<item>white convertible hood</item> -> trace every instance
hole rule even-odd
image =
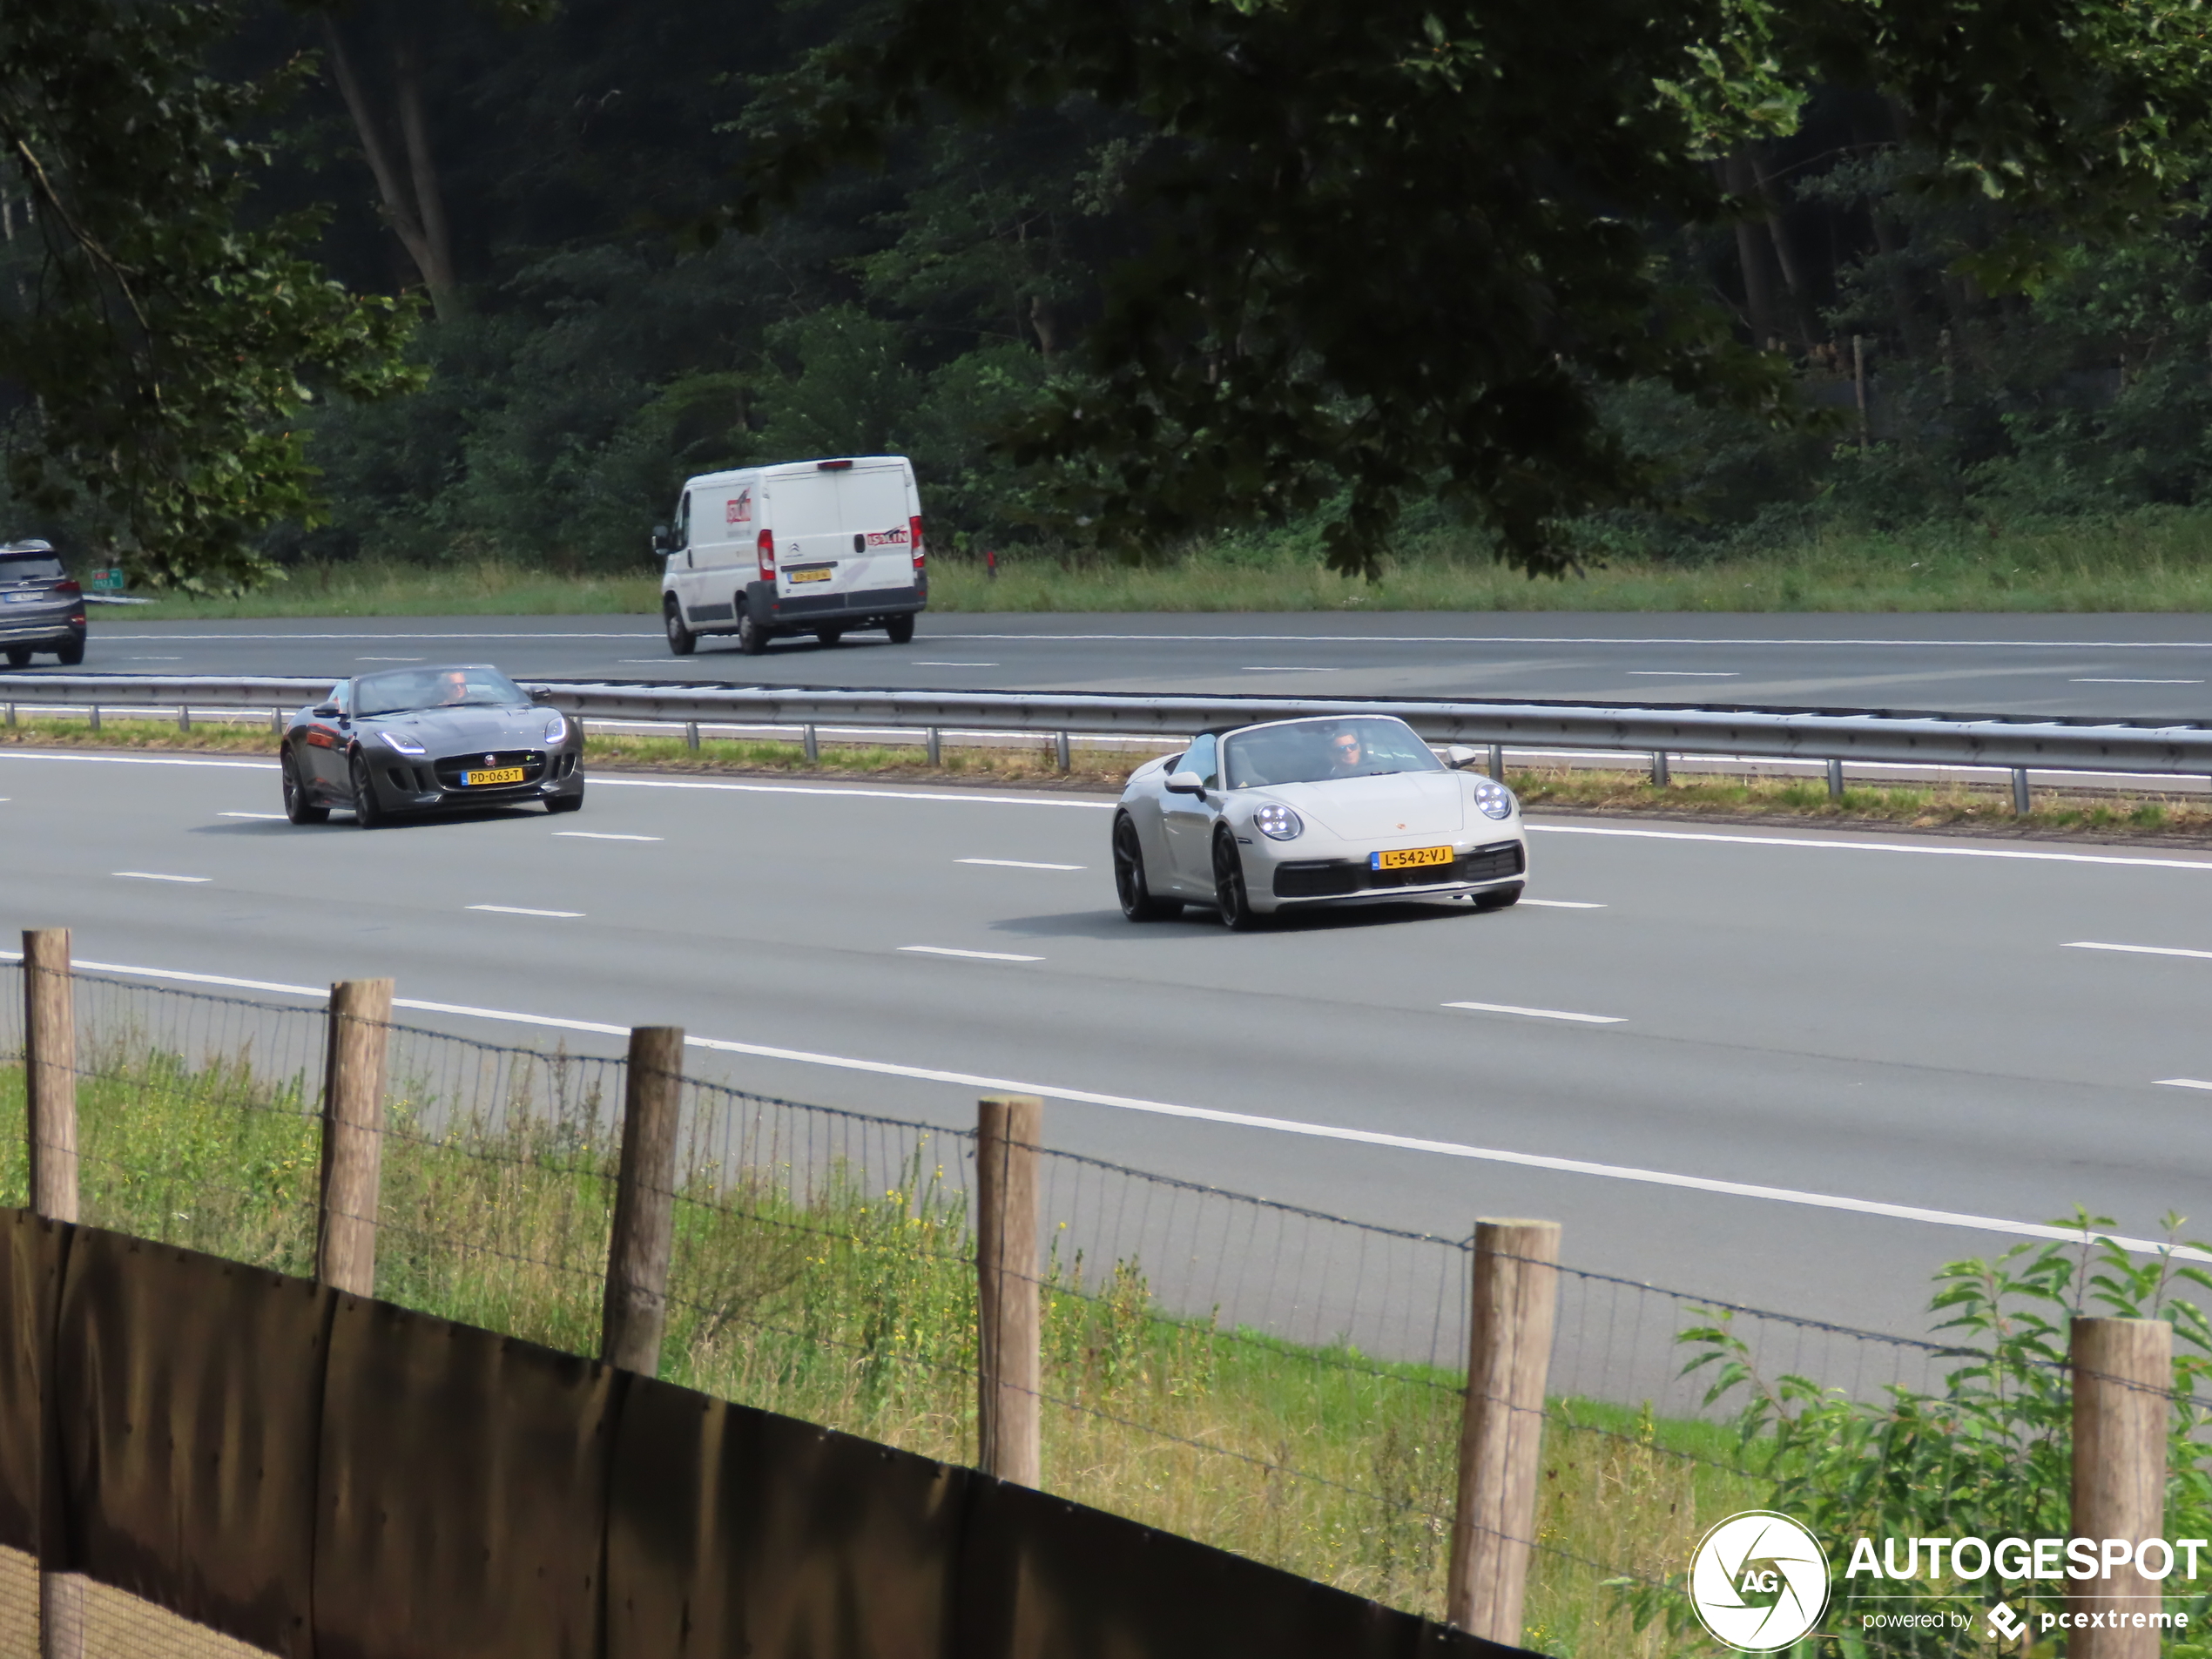
[[[1313,826],[1351,841],[1394,841],[1405,837],[1457,838],[1465,825],[1466,790],[1457,773],[1423,772],[1328,780],[1316,783],[1271,786],[1265,792],[1290,806]]]

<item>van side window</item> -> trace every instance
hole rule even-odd
[[[679,549],[688,549],[690,543],[690,521],[691,499],[688,490],[682,496],[676,510],[672,527],[674,545]]]
[[[1217,740],[1212,734],[1197,737],[1179,765],[1179,769],[1197,772],[1209,792],[1218,788]]]

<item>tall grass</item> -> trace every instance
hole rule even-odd
[[[1305,1347],[1158,1305],[1138,1260],[1094,1264],[1055,1249],[1043,1298],[1044,1482],[1049,1490],[1417,1612],[1441,1611],[1461,1402],[1459,1374],[1369,1357],[1349,1346]],[[702,1390],[958,1462],[974,1455],[975,1306],[970,1218],[923,1142],[895,1184],[878,1190],[850,1170],[695,1163],[681,1177],[663,1375]],[[393,1082],[380,1215],[378,1291],[387,1299],[573,1352],[596,1352],[617,1157],[604,1099],[544,1085],[556,1068],[520,1070],[507,1098],[485,1109],[435,1098],[402,1076]],[[298,1274],[311,1271],[320,1136],[309,1078],[261,1076],[246,1055],[199,1062],[118,1039],[98,1054],[78,1090],[87,1221]],[[1610,1578],[1677,1572],[1705,1526],[1757,1499],[1756,1482],[1723,1467],[1735,1447],[1722,1428],[1588,1401],[1559,1400],[1548,1430],[1527,1641],[1565,1659],[1674,1652],[1662,1627],[1633,1631]],[[0,1202],[22,1203],[26,1186],[21,1069],[0,1068]]]
[[[1946,520],[1892,531],[1821,527],[1763,547],[1734,547],[1706,556],[1656,559],[1616,554],[1563,578],[1530,579],[1496,563],[1479,534],[1447,529],[1406,534],[1386,560],[1379,580],[1339,577],[1323,567],[1312,528],[1211,538],[1142,564],[1065,551],[1003,550],[994,579],[980,557],[939,554],[932,562],[930,609],[939,612],[1271,612],[1339,610],[1758,612],[2193,612],[2212,608],[2212,509],[2156,507],[2094,518],[2016,522]],[[649,558],[568,574],[496,556],[426,566],[374,560],[301,566],[253,594],[200,599],[162,597],[155,605],[102,613],[123,620],[214,620],[241,617],[658,614],[658,571]]]

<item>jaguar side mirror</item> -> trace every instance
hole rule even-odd
[[[1206,792],[1203,778],[1196,772],[1185,770],[1173,773],[1167,779],[1164,787],[1168,792],[1204,797]]]
[[[1480,758],[1479,750],[1465,745],[1454,745],[1446,747],[1445,755],[1447,765],[1453,769],[1463,768],[1474,763]]]
[[[316,706],[309,711],[314,718],[326,719],[338,718],[341,711],[336,704],[324,704]]]

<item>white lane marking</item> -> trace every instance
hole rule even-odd
[[[59,761],[81,763],[225,767],[276,771],[280,763],[273,761],[219,760],[181,757],[130,755],[95,755],[62,752],[0,748],[0,758],[27,761]]]
[[[2073,684],[2170,685],[2203,685],[2205,681],[2200,678],[2078,678],[2068,680]]]
[[[1069,642],[1326,643],[1437,644],[1565,645],[1733,647],[1748,646],[1817,646],[2060,650],[2208,650],[2212,642],[1974,640],[1971,639],[1701,637],[1690,637],[1403,636],[1338,634],[1048,633],[969,632],[932,634],[934,639]],[[580,636],[529,636],[525,637],[588,637]],[[283,639],[313,636],[269,636]],[[212,637],[253,637],[248,636],[209,636]]]
[[[1595,1024],[1624,1023],[1624,1016],[1604,1016],[1588,1014],[1474,1001],[1453,1001],[1440,1005],[1447,1008]]]
[[[2212,1090],[2212,1081],[2199,1080],[2186,1078],[2156,1079],[2156,1086],[2170,1086],[2207,1090]]]
[[[1327,672],[1342,671],[1339,667],[1316,665],[1244,665],[1243,671],[1273,672]]]
[[[1518,901],[1520,905],[1573,909],[1594,909],[1608,907],[1605,904],[1588,901],[1568,901],[1543,899],[1532,899],[1524,897]]]
[[[931,660],[916,660],[910,663],[911,666],[926,666],[955,668],[995,668],[1001,664],[989,662],[961,662]]]
[[[212,878],[168,873],[130,871],[111,872],[112,876],[121,879],[133,879],[188,884],[205,884],[211,881]]]
[[[1733,671],[1622,671],[1630,677],[1687,678],[1732,678],[1742,677],[1739,673]]]
[[[1017,962],[1033,962],[1046,960],[1041,956],[919,945],[897,948],[900,952],[922,954],[957,958]]]
[[[2212,950],[2167,948],[2093,941],[2069,941],[2061,948],[2212,960]]]
[[[585,913],[483,904],[466,907],[472,911],[544,918],[564,919],[582,919]]]
[[[700,780],[606,778],[594,774],[592,787],[625,786],[811,795],[825,795],[962,804],[1006,804],[1116,811],[1117,802],[1015,794],[958,794],[946,792],[795,785],[738,783]]]
[[[552,833],[557,838],[586,839],[617,841],[640,842],[661,842],[664,838],[653,835],[576,831],[560,831]]]
[[[221,812],[219,816],[230,819],[283,821],[286,818],[286,814],[279,813]]]
[[[1040,1083],[691,1035],[686,1047],[992,1091],[1029,1094],[1069,1102],[1356,1143],[1574,1174],[2017,1236],[2077,1242],[2079,1231],[2042,1224],[1802,1190],[1566,1158],[1055,1087]],[[86,972],[228,987],[325,1001],[327,989],[170,969],[78,961],[74,966]],[[396,997],[397,1008],[613,1036],[627,1036],[629,1028],[612,1024]],[[2164,1241],[2096,1233],[2135,1253],[2155,1254],[2168,1249]],[[2177,1259],[2212,1261],[2212,1252],[2183,1246],[2171,1251]],[[0,948],[0,960],[20,961],[22,953]],[[2182,1086],[2197,1086],[2193,1080],[2176,1080]]]
[[[553,640],[587,639],[602,640],[658,637],[657,631],[613,633],[596,632],[469,632],[367,633],[208,633],[179,634],[132,633],[117,637],[132,642],[228,641],[422,641],[463,644],[480,640]]]
[[[1530,823],[1527,827],[1541,832],[1723,844],[1887,853],[2181,869],[2212,872],[2212,860],[2182,860],[2033,851],[2020,849],[1913,845],[1869,841],[1856,841],[1573,825]]]
[[[423,662],[424,658],[418,657],[361,656],[355,659],[361,662],[411,664]]]
[[[1082,865],[982,858],[961,858],[954,862],[968,865],[1065,872],[1081,871],[1088,867]]]
[[[138,662],[173,662],[184,660],[179,657],[172,656],[133,656],[125,658],[128,661]]]

